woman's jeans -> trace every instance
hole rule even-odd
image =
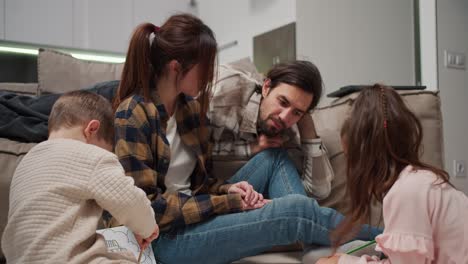
[[[299,241],[308,244],[330,245],[329,234],[344,217],[332,209],[319,206],[315,199],[306,196],[300,177],[297,170],[285,151],[280,149],[269,149],[257,154],[231,178],[230,182],[248,181],[253,186],[255,190],[273,200],[262,208],[238,213],[216,216],[209,220],[204,222],[188,226],[174,234],[163,234],[152,244],[158,263],[229,263],[243,257],[257,254],[269,249],[273,246],[289,244]],[[364,225],[356,238],[363,240],[372,240],[382,230]]]

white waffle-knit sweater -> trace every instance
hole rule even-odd
[[[32,148],[19,164],[12,179],[10,190],[8,222],[2,238],[2,248],[8,263],[133,263],[137,260],[132,256],[107,252],[105,241],[102,236],[95,233],[102,213],[102,208],[106,209],[119,221],[135,233],[145,237],[150,236],[155,228],[154,212],[144,192],[135,186],[132,178],[125,176],[123,168],[114,154],[96,146],[69,139],[53,139],[41,143]]]

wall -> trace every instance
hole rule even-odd
[[[219,45],[223,45],[237,40],[238,44],[229,48],[222,50],[219,54],[219,61],[222,63],[233,61],[248,56],[253,59],[253,36],[260,34],[290,23],[296,21],[296,1],[288,0],[244,0],[240,1],[224,0],[198,0],[198,15],[214,32]]]
[[[4,39],[5,23],[4,24],[5,18],[5,14],[4,10],[5,6],[5,0],[0,0],[0,39]]]
[[[437,41],[436,0],[419,0],[419,12],[420,34],[420,54],[421,80],[421,84],[427,86],[427,89],[434,90],[438,90],[437,57]]]
[[[355,0],[351,1],[329,0],[297,0],[297,48],[298,58],[310,60],[316,64],[323,75],[326,93],[330,93],[345,85],[360,84],[369,84],[380,82],[391,85],[415,85],[414,62],[413,14],[412,1],[404,0]],[[322,103],[329,100],[324,97]]]
[[[464,0],[437,0],[437,44],[439,80],[439,86],[442,104],[442,111],[444,122],[445,162],[446,168],[452,176],[452,167],[453,160],[464,160],[468,165],[468,141],[466,137],[468,134],[468,70],[451,69],[444,67],[444,50],[448,50],[461,52],[468,56],[468,35],[467,31],[468,21],[468,1]],[[451,178],[457,187],[468,194],[468,178]]]

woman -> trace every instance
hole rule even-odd
[[[299,177],[287,177],[289,182],[273,181],[267,183],[280,185],[277,189],[287,189],[281,186],[288,185],[288,195],[269,201],[256,191],[246,180],[227,185],[209,174],[210,152],[206,115],[211,82],[214,74],[217,44],[212,31],[199,19],[190,15],[182,14],[170,17],[160,28],[150,24],[143,24],[136,29],[130,43],[121,81],[114,104],[116,108],[116,153],[127,173],[135,179],[136,185],[145,190],[151,202],[162,234],[153,244],[157,259],[164,263],[225,263],[247,256],[256,254],[277,245],[292,243],[299,240],[306,243],[331,244],[328,238],[329,232],[343,218],[333,210],[319,207],[315,200],[306,197]],[[255,159],[265,159],[261,166],[270,166],[274,169],[281,169],[286,173],[298,173],[283,151],[269,150],[256,155]],[[368,239],[370,234],[366,228],[361,231],[361,238]],[[247,173],[243,169],[237,173]]]

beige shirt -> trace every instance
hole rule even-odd
[[[110,212],[117,220],[135,233],[145,237],[150,236],[155,228],[154,212],[144,192],[135,186],[132,178],[125,176],[123,168],[114,154],[96,146],[69,139],[56,139],[43,142],[32,148],[19,164],[12,179],[10,190],[8,221],[2,239],[2,248],[8,263],[136,263],[136,258],[108,252],[103,238],[95,233],[104,208]]]

